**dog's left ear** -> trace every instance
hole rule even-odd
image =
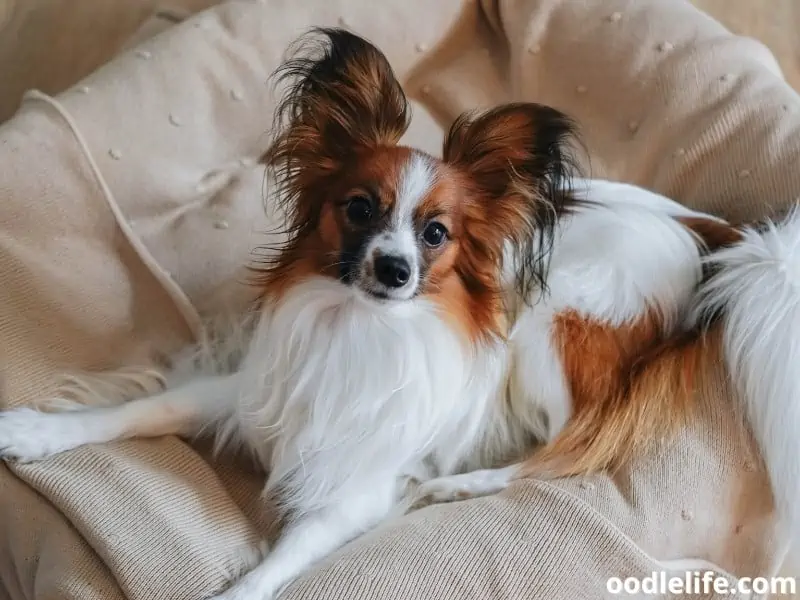
[[[407,128],[410,115],[407,100],[387,59],[377,47],[361,37],[342,29],[317,28],[298,40],[293,56],[282,65],[275,74],[276,81],[287,86],[277,110],[273,142],[261,159],[273,176],[276,188],[273,200],[283,206],[287,214],[290,231],[310,230],[314,228],[332,179],[354,161],[359,154],[380,146],[396,144]]]
[[[387,59],[378,48],[366,40],[346,30],[319,28],[300,38],[295,55],[280,67],[275,75],[277,81],[289,84],[276,114],[278,121],[275,128],[279,134],[273,146],[262,159],[267,163],[286,161],[322,177],[340,168],[358,152],[378,146],[396,144],[408,127],[409,115],[408,103]]]
[[[572,201],[569,179],[574,168],[570,142],[574,132],[573,122],[565,115],[554,109],[534,103],[517,103],[502,106],[476,116],[465,115],[456,120],[446,136],[443,149],[443,158],[465,175],[474,198],[469,236],[482,253],[497,261],[507,258],[509,243],[515,251],[517,278],[521,293],[527,297],[533,284],[545,285],[547,260],[554,229],[559,216],[568,209]]]

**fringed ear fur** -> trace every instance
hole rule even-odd
[[[409,119],[408,103],[387,59],[374,45],[362,38],[343,29],[317,28],[299,40],[293,57],[283,64],[275,74],[276,83],[288,85],[277,110],[274,129],[277,133],[271,146],[261,159],[272,172],[274,181],[278,188],[271,199],[278,199],[287,210],[293,227],[314,226],[315,191],[324,187],[327,178],[339,171],[363,151],[379,146],[396,144],[407,128]]]
[[[478,115],[464,115],[454,122],[445,139],[443,151],[444,160],[465,174],[476,200],[468,213],[467,231],[475,254],[496,264],[512,259],[519,294],[527,301],[535,288],[545,289],[548,261],[556,224],[560,216],[577,203],[571,192],[571,176],[578,171],[569,145],[576,127],[564,113],[535,103],[516,103],[502,106]]]

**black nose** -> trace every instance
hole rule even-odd
[[[385,286],[393,288],[398,288],[403,286],[410,280],[410,267],[408,263],[405,259],[399,257],[383,255],[378,257],[374,261],[374,267],[377,280]]]

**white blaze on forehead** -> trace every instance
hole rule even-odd
[[[404,259],[408,264],[410,270],[408,282],[400,288],[390,290],[386,293],[397,299],[408,299],[414,296],[418,288],[420,279],[420,264],[419,247],[414,224],[414,212],[429,192],[435,181],[434,167],[424,155],[413,153],[402,167],[396,189],[396,196],[386,229],[376,235],[368,245],[366,255],[372,262],[380,256],[391,256]],[[381,284],[375,283],[379,287],[386,287]]]
[[[383,232],[376,236],[371,249],[380,254],[402,257],[409,261],[414,270],[418,264],[416,233],[414,227],[414,214],[416,209],[432,188],[435,178],[434,167],[424,155],[413,153],[401,170],[396,189],[396,197],[389,220],[387,229]]]
[[[430,191],[434,183],[435,175],[433,166],[426,156],[413,152],[401,171],[397,187],[396,197],[391,218],[392,229],[408,226],[413,227],[413,218],[415,210]]]

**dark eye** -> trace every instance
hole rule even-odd
[[[433,221],[428,224],[423,232],[422,236],[425,243],[432,247],[438,247],[447,239],[447,230],[443,224]]]
[[[348,202],[346,209],[346,214],[349,221],[354,224],[361,225],[368,223],[370,221],[372,214],[372,203],[368,197],[359,195],[351,198]]]

